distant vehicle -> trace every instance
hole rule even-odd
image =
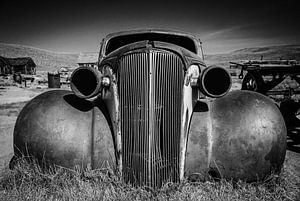
[[[282,115],[273,102],[267,97],[257,93],[246,91],[238,91],[228,92],[231,86],[231,78],[228,72],[220,67],[207,67],[203,60],[202,46],[200,40],[193,35],[176,31],[156,30],[136,30],[110,34],[102,41],[96,68],[90,67],[79,67],[73,71],[70,81],[72,92],[63,90],[52,90],[39,95],[27,104],[21,112],[16,123],[14,133],[14,157],[10,165],[13,166],[15,159],[23,154],[33,156],[43,163],[48,162],[70,168],[78,166],[84,169],[89,166],[93,168],[112,168],[120,173],[126,182],[158,188],[167,182],[178,182],[185,178],[201,180],[213,177],[252,181],[262,179],[273,171],[279,171],[284,161],[286,149],[286,129]]]

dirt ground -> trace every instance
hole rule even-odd
[[[23,102],[27,101],[31,99],[42,92],[41,90],[31,90],[14,86],[9,86],[5,87],[0,87],[0,105],[3,105],[12,103]]]
[[[50,89],[32,89],[20,88],[13,86],[14,87],[1,87],[0,90],[0,173],[7,168],[10,160],[13,155],[13,131],[15,122],[19,113],[27,101],[39,94]],[[298,176],[300,176],[300,144],[296,144],[292,141],[289,138],[287,142],[288,146],[288,150],[287,150],[285,166],[290,166],[294,169]]]

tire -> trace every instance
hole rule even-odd
[[[286,126],[288,131],[287,135],[296,143],[300,143],[300,119],[299,119],[297,114],[299,110],[300,106],[300,104],[299,103],[294,101],[295,100],[287,100],[280,103],[280,110],[283,117],[285,121]]]
[[[262,93],[264,92],[264,85],[265,83],[262,77],[259,73],[253,72],[248,72],[244,78],[242,84],[242,90],[248,90],[257,92]]]

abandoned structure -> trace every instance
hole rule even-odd
[[[0,74],[9,74],[10,70],[10,66],[6,58],[0,56]]]
[[[97,52],[87,52],[83,53],[79,53],[81,54],[79,55],[77,63],[79,67],[91,67],[95,68],[97,67],[98,57],[99,53]]]
[[[17,73],[26,74],[30,74],[32,75],[36,73],[36,65],[33,60],[33,59],[29,57],[13,58],[9,58],[1,57],[0,55],[0,74],[12,74]]]

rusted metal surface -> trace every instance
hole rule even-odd
[[[76,96],[87,99],[90,98],[97,96],[101,91],[101,87],[102,76],[100,72],[98,70],[91,67],[80,67],[76,69],[72,72],[70,84],[72,90]],[[81,78],[85,77],[84,78],[84,79]]]
[[[91,102],[77,97],[71,91],[53,90],[42,94],[36,97],[27,104],[22,110],[19,115],[15,126],[14,135],[14,150],[16,155],[31,155],[35,157],[40,161],[48,161],[65,167],[72,168],[76,166],[84,168],[90,165],[94,168],[100,168],[108,161],[110,165],[115,166],[114,148],[113,141],[109,125],[104,115],[106,112],[103,103],[97,101]]]
[[[103,61],[99,69],[101,73],[85,73],[94,70],[89,68],[80,68],[72,74],[83,83],[88,80],[100,80],[93,85],[89,85],[91,93],[87,94],[86,98],[92,97],[96,88],[103,89],[97,84],[105,77],[110,85],[101,91],[101,98],[108,109],[113,127],[113,135],[116,140],[116,160],[119,171],[123,173],[126,181],[143,185],[158,186],[165,182],[171,181],[175,182],[184,179],[184,173],[187,138],[189,131],[190,120],[193,113],[193,108],[197,102],[200,93],[210,97],[220,97],[227,93],[231,85],[230,75],[222,68],[217,67],[207,68],[200,63],[188,66],[188,60],[171,51],[154,48],[150,45],[129,52],[122,49],[118,50],[120,53],[119,57],[113,57]],[[75,94],[81,95],[81,87],[76,87]],[[221,82],[217,84],[213,83],[216,77]],[[95,76],[92,79],[89,75]],[[75,85],[71,81],[71,86]],[[171,46],[168,44],[165,48]],[[83,88],[83,92],[87,91]]]
[[[211,67],[205,68],[203,68],[199,79],[200,83],[199,82],[201,92],[206,96],[216,98],[222,97],[222,96],[226,95],[231,87],[231,78],[229,73],[223,68],[215,66]]]
[[[60,88],[61,86],[60,77],[60,73],[54,72],[48,72],[48,88]]]
[[[239,179],[250,181],[262,179],[273,171],[279,171],[283,164],[286,151],[286,127],[282,116],[276,105],[268,98],[258,93],[247,91],[234,91],[223,97],[212,102],[200,102],[195,109],[191,125],[186,162],[186,168],[187,174],[194,178],[203,179],[209,175],[213,176],[238,180]]]
[[[105,77],[109,79],[111,84],[107,87],[103,87],[101,95],[101,98],[106,106],[112,123],[113,137],[115,140],[116,163],[116,164],[118,168],[119,174],[122,174],[122,166],[123,168],[122,159],[122,149],[121,134],[120,113],[120,107],[118,89],[116,75],[114,75],[112,69],[108,66],[104,66],[101,70],[103,77]]]
[[[128,54],[123,56],[120,61],[119,72],[121,122],[123,162],[123,170],[125,179],[133,183],[136,181],[140,184],[151,186],[159,186],[164,182],[171,181],[175,182],[179,180],[178,173],[179,147],[180,122],[182,90],[183,82],[183,63],[179,57],[168,52],[154,50],[147,52],[140,52]]]
[[[149,38],[144,35],[154,35],[152,36],[158,35],[165,36],[164,40],[162,41],[168,41],[168,38],[173,38],[175,37],[188,39],[192,42],[195,49],[195,53],[201,60],[205,59],[203,58],[202,45],[200,39],[199,39],[195,36],[191,34],[182,32],[167,30],[151,29],[147,29],[149,30],[134,30],[112,33],[106,36],[101,43],[100,51],[99,55],[99,59],[98,61],[99,63],[110,54],[109,47],[112,40],[113,39],[118,38],[125,39],[126,41],[126,36],[132,37],[131,36],[133,35],[138,36],[143,40],[148,41],[150,40]],[[133,42],[137,42],[142,40],[136,40],[137,41],[132,41],[132,45],[131,43],[130,46],[134,46]],[[163,40],[151,40],[153,42],[156,43]],[[172,43],[169,39],[169,44],[173,44]],[[120,40],[120,43],[122,43],[122,40]],[[123,43],[123,47],[125,46]],[[157,45],[154,46],[158,47]],[[183,49],[185,48],[180,48]]]

